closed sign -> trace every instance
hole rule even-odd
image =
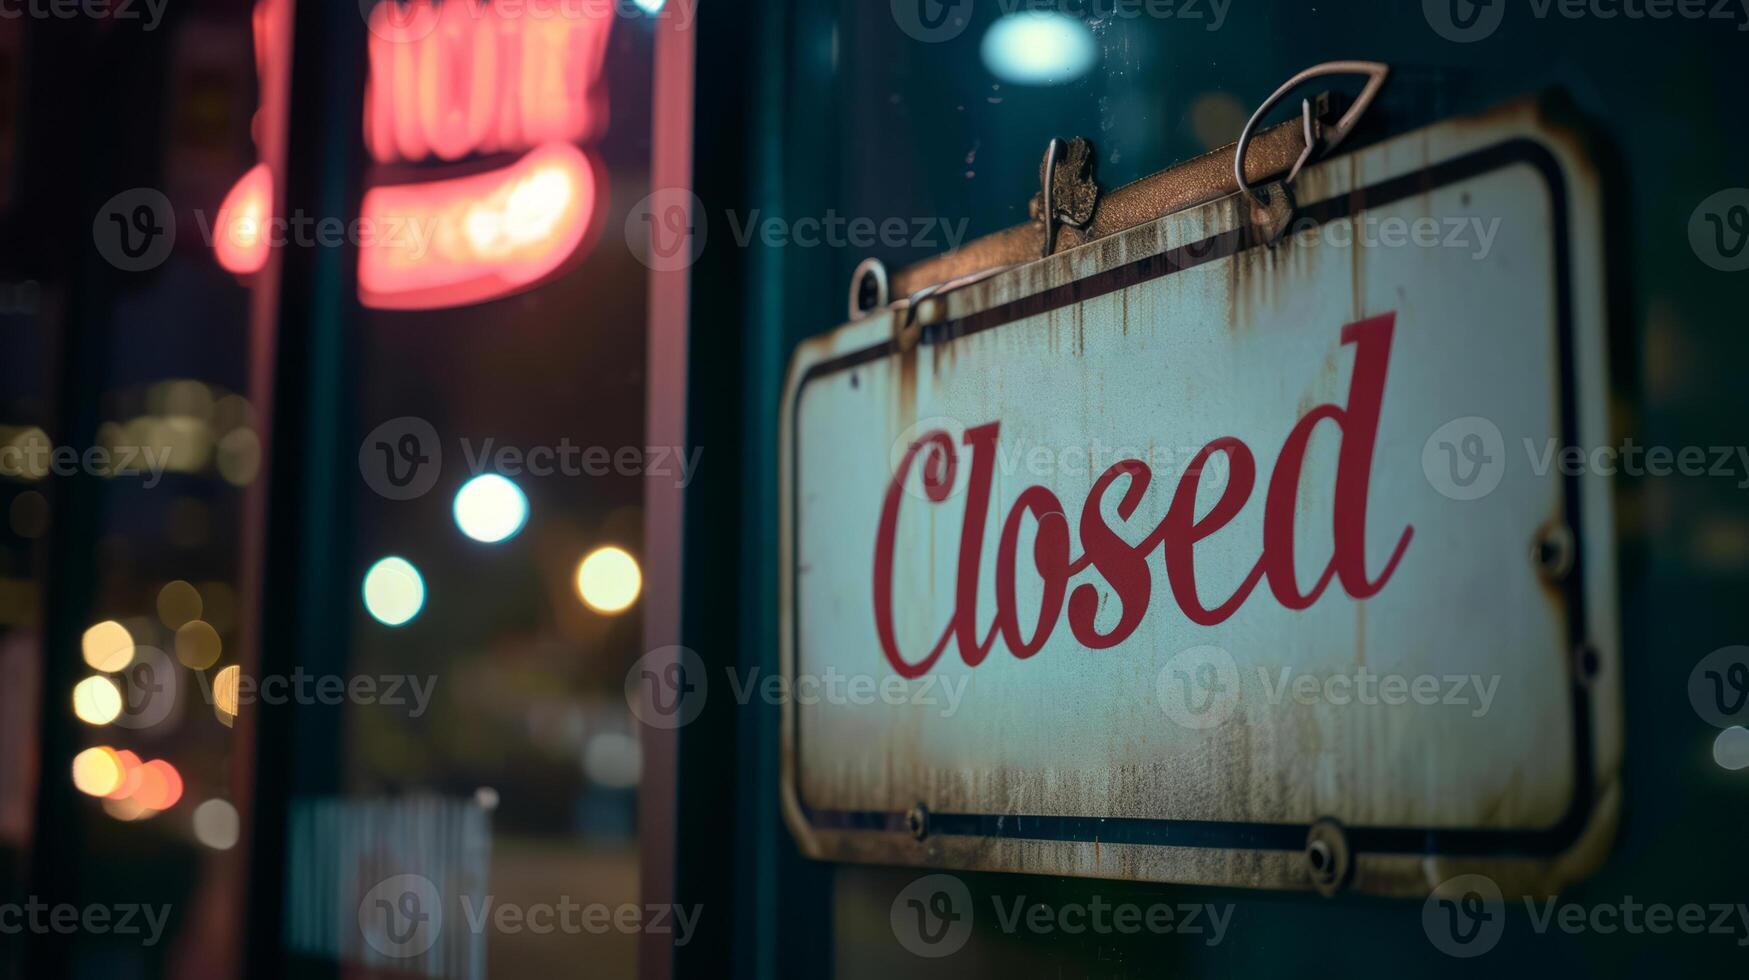
[[[1577,143],[1523,106],[1411,134],[1308,169],[1296,183],[1297,218],[1279,246],[1262,243],[1234,197],[1159,220],[895,312],[883,312],[802,345],[791,366],[783,429],[784,669],[793,688],[818,695],[784,703],[784,795],[787,820],[808,854],[826,859],[1169,881],[1423,894],[1452,873],[1478,869],[1527,888],[1571,879],[1601,858],[1613,820],[1620,733],[1612,518],[1607,479],[1545,464],[1550,449],[1608,444],[1598,187]],[[915,346],[894,339],[913,314],[923,329]]]

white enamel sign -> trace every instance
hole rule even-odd
[[[1296,185],[1299,220],[1276,248],[1256,241],[1232,198],[1163,219],[946,294],[908,351],[894,340],[906,312],[877,314],[802,345],[791,364],[783,423],[784,670],[798,696],[783,707],[785,817],[808,854],[835,860],[1278,887],[1319,885],[1306,842],[1333,827],[1342,887],[1385,893],[1423,893],[1453,872],[1479,869],[1524,888],[1572,878],[1599,860],[1613,826],[1620,721],[1611,502],[1606,478],[1561,466],[1562,449],[1608,444],[1599,188],[1577,141],[1524,106],[1436,126],[1307,169]]]

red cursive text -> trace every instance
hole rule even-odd
[[[1230,618],[1262,581],[1281,605],[1297,611],[1313,605],[1334,579],[1355,599],[1378,594],[1395,571],[1414,533],[1406,526],[1383,569],[1369,577],[1365,565],[1365,527],[1372,463],[1396,315],[1386,314],[1344,326],[1341,344],[1354,347],[1354,366],[1346,405],[1322,404],[1304,415],[1288,434],[1265,491],[1261,556],[1235,592],[1214,606],[1205,605],[1195,584],[1195,545],[1235,519],[1250,497],[1258,476],[1255,458],[1247,444],[1232,435],[1212,440],[1193,458],[1157,528],[1133,547],[1103,521],[1100,504],[1120,477],[1129,478],[1114,508],[1127,521],[1145,496],[1154,474],[1140,460],[1120,460],[1097,478],[1081,510],[1078,531],[1083,554],[1070,557],[1070,530],[1064,506],[1052,491],[1035,484],[1021,493],[1002,523],[995,560],[995,620],[985,636],[977,636],[977,596],[1000,422],[991,422],[965,431],[962,440],[967,461],[946,431],[934,430],[916,439],[903,454],[886,491],[874,549],[873,596],[877,634],[889,664],[903,678],[921,677],[935,665],[952,639],[968,667],[986,659],[999,634],[1010,654],[1023,660],[1036,654],[1051,636],[1066,603],[1068,627],[1078,643],[1089,649],[1111,648],[1132,634],[1145,617],[1153,592],[1151,555],[1162,548],[1167,583],[1180,610],[1193,623],[1212,626]],[[939,504],[951,494],[959,466],[969,461],[966,506],[959,543],[954,613],[930,651],[910,661],[897,649],[892,602],[893,558],[902,490],[920,456],[924,458],[920,480],[926,499]],[[1314,582],[1303,587],[1295,575],[1294,524],[1298,484],[1312,432],[1324,420],[1342,430],[1335,480],[1333,556]],[[1029,515],[1037,525],[1031,562],[1044,587],[1037,622],[1020,623],[1016,603],[1017,548],[1023,519]],[[1068,591],[1068,580],[1090,565],[1106,580],[1122,609],[1117,623],[1103,633],[1096,627],[1099,591],[1088,582]],[[1218,452],[1226,458],[1231,476],[1212,509],[1198,517],[1194,508],[1204,465]]]

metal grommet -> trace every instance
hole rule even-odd
[[[851,278],[849,294],[849,319],[853,321],[863,318],[872,311],[888,305],[889,299],[889,278],[885,266],[879,259],[871,257],[863,259],[856,267]]]
[[[1282,182],[1291,184],[1319,146],[1328,153],[1346,138],[1375,99],[1388,74],[1389,66],[1378,62],[1346,60],[1323,63],[1304,70],[1292,77],[1259,106],[1246,123],[1235,148],[1234,175],[1239,191],[1265,207],[1268,203],[1250,185],[1244,174],[1244,161],[1253,133],[1262,117],[1291,91],[1312,78],[1342,74],[1366,75],[1369,79],[1354,102],[1334,125],[1320,129],[1313,118],[1309,101],[1302,100],[1302,118],[1305,129],[1305,148]]]
[[[1304,852],[1308,874],[1315,888],[1325,896],[1333,895],[1345,887],[1352,875],[1353,867],[1352,856],[1345,832],[1340,823],[1332,818],[1321,818],[1310,827]]]
[[[1575,679],[1580,686],[1588,688],[1595,682],[1603,667],[1601,654],[1596,647],[1587,642],[1576,647],[1574,654],[1573,673]]]
[[[906,817],[908,830],[915,839],[921,841],[929,834],[929,812],[923,803],[917,803],[908,812]]]
[[[1574,566],[1576,545],[1573,532],[1563,521],[1552,520],[1541,527],[1533,547],[1532,557],[1543,580],[1551,586],[1561,584],[1571,572]]]

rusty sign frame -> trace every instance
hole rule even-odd
[[[1144,871],[1119,875],[1146,880],[1403,894],[1426,894],[1440,879],[1467,872],[1489,873],[1509,891],[1552,890],[1591,871],[1606,854],[1619,807],[1620,728],[1619,637],[1615,624],[1613,538],[1613,515],[1607,487],[1584,486],[1585,476],[1563,473],[1561,493],[1569,525],[1591,533],[1580,535],[1571,573],[1563,581],[1574,733],[1574,784],[1568,807],[1555,825],[1529,830],[1511,829],[1268,823],[1050,815],[823,810],[810,807],[800,790],[800,737],[794,703],[783,703],[781,792],[785,818],[805,854],[820,859],[1109,877],[1090,873],[1069,854],[1080,845],[1171,852]],[[1100,261],[1097,273],[1076,278],[1063,252],[957,289],[914,311],[888,309],[801,344],[792,361],[781,417],[780,612],[783,674],[793,682],[798,654],[796,517],[800,402],[809,381],[918,347],[937,345],[1269,245],[1268,232],[1241,217],[1218,222],[1228,229],[1124,263]],[[1496,135],[1465,152],[1345,193],[1301,205],[1298,214],[1318,226],[1457,182],[1523,163],[1538,173],[1548,194],[1553,221],[1555,324],[1560,369],[1559,418],[1564,445],[1580,445],[1599,423],[1578,404],[1581,359],[1600,367],[1607,338],[1602,298],[1601,178],[1589,161],[1582,132],[1531,99],[1453,123]],[[1325,888],[1308,857],[1338,853],[1341,873]],[[900,335],[912,314],[922,324],[915,341]],[[1607,400],[1606,369],[1590,380]],[[1202,207],[1236,211],[1231,196]],[[1040,268],[1060,263],[1051,286]],[[1097,240],[1069,251],[1100,250]],[[998,843],[1019,843],[1020,851],[1003,851]],[[1314,168],[1344,165],[1341,157]]]

